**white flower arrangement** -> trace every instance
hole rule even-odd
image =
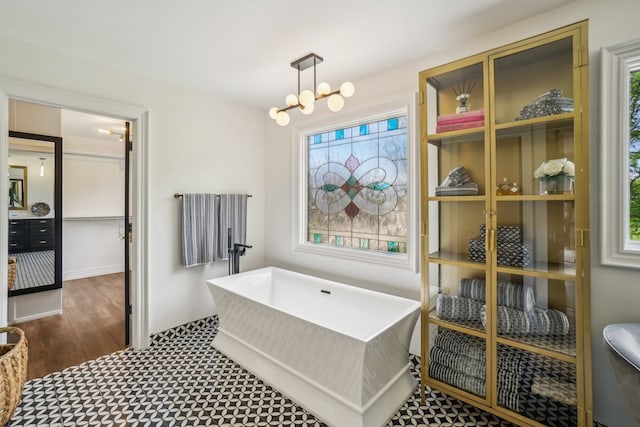
[[[536,170],[534,173],[534,177],[539,179],[541,178],[560,175],[575,176],[575,164],[571,161],[564,158],[559,159],[554,159],[543,162]]]

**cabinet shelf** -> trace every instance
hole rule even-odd
[[[523,129],[527,128],[543,126],[547,128],[568,128],[573,126],[573,121],[575,116],[575,112],[568,113],[565,113],[540,117],[529,119],[496,124],[495,129],[500,132],[501,137],[503,135],[507,136],[511,134],[516,134],[521,133]]]
[[[502,266],[497,266],[495,270],[499,273],[505,273],[519,276],[536,277],[566,281],[575,281],[576,277],[576,267],[574,263],[535,262],[533,266],[524,267]],[[463,268],[485,271],[487,267],[486,263],[471,261],[467,253],[460,253],[452,252],[438,251],[429,254],[425,260],[430,263],[454,265]]]
[[[498,202],[516,202],[531,201],[538,202],[561,201],[574,201],[576,198],[574,194],[542,195],[533,194],[529,195],[525,195],[503,196],[495,196],[495,200]]]
[[[486,333],[484,328],[481,322],[472,321],[460,322],[455,322],[448,320],[442,319],[436,314],[436,310],[432,309],[429,313],[429,322],[435,325],[440,326],[453,330],[482,338],[486,338]]]
[[[446,264],[458,266],[462,268],[465,268],[477,270],[486,270],[486,264],[474,262],[469,260],[468,254],[464,253],[448,252],[442,251],[438,251],[429,254],[426,259],[428,262],[440,264]]]
[[[575,334],[568,336],[552,336],[526,337],[503,335],[497,336],[497,342],[534,353],[559,359],[569,363],[576,364],[576,349],[575,330],[569,332]]]
[[[478,201],[482,202],[486,201],[486,195],[477,195],[471,196],[428,196],[426,201],[449,202],[478,202]]]
[[[571,318],[569,332],[565,335],[532,335],[526,336],[503,334],[497,335],[497,342],[534,353],[559,359],[569,363],[576,363],[576,338],[575,321]],[[428,322],[432,324],[453,330],[482,338],[486,338],[486,329],[480,321],[454,321],[446,319],[441,319],[436,313],[436,308],[429,310]]]
[[[478,141],[479,143],[483,143],[484,139],[484,134],[485,126],[481,127],[477,127],[446,132],[435,134],[431,134],[427,136],[428,142],[435,145],[447,144]]]
[[[499,266],[495,269],[499,273],[504,273],[532,277],[538,277],[566,281],[575,281],[576,277],[576,268],[574,263],[548,263],[538,262],[532,267],[521,267]]]

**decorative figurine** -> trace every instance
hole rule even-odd
[[[459,106],[455,108],[457,114],[467,112],[471,110],[471,107],[468,101],[469,98],[475,85],[475,81],[467,85],[466,81],[463,81],[462,84],[456,83],[456,87],[452,87],[453,92],[456,96],[456,100],[459,102]]]

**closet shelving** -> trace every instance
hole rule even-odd
[[[582,22],[419,73],[420,96],[422,219],[422,348],[421,385],[435,388],[521,425],[587,426],[592,424],[591,369],[589,311],[589,256],[587,78],[587,22]],[[548,160],[547,175],[554,175],[558,164],[563,165],[566,177],[539,179],[538,168]],[[462,89],[472,89],[464,104],[459,99]]]

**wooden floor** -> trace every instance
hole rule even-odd
[[[13,325],[23,330],[29,343],[27,379],[37,378],[124,348],[124,272],[108,275],[65,281],[63,285],[63,314]]]

